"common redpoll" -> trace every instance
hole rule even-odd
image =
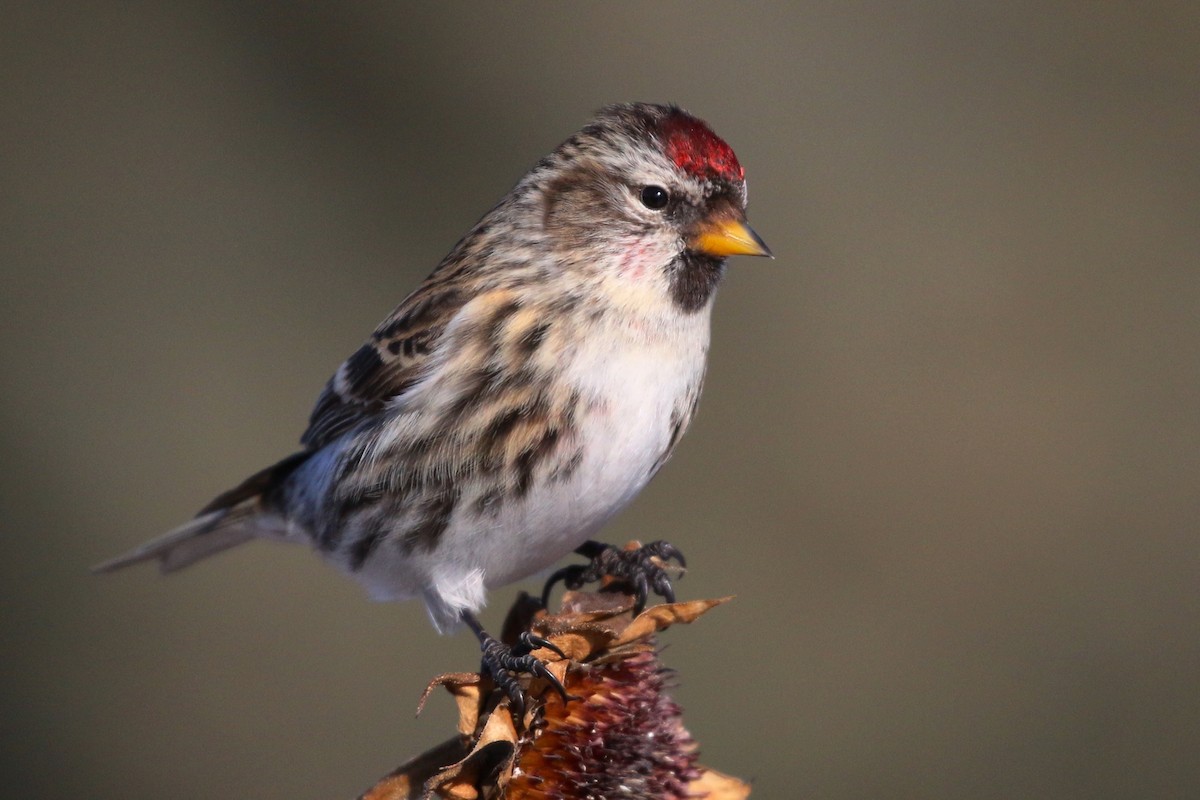
[[[494,645],[473,616],[485,604],[485,592],[547,568],[574,549],[594,559],[592,565],[559,571],[570,585],[616,572],[670,597],[670,585],[654,561],[679,554],[660,542],[630,557],[588,538],[633,499],[667,460],[696,411],[704,374],[714,294],[729,255],[770,255],[745,221],[746,191],[743,170],[731,148],[702,121],[673,106],[629,104],[610,106],[541,161],[459,242],[435,270],[338,369],[318,399],[300,450],[214,499],[186,524],[96,568],[103,572],[154,558],[167,573],[256,537],[304,543],[363,583],[375,599],[423,598],[436,629],[446,631],[465,621],[479,636],[484,649]]]

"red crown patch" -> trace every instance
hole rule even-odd
[[[719,137],[702,121],[683,112],[675,112],[662,123],[662,130],[666,153],[680,169],[698,177],[718,177],[739,182],[744,178],[744,171],[731,147]]]

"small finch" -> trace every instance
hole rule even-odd
[[[610,574],[632,580],[643,602],[648,588],[674,599],[662,560],[683,557],[663,541],[629,552],[591,541],[590,536],[634,498],[667,460],[695,413],[705,370],[714,295],[728,255],[771,255],[747,224],[745,175],[732,149],[702,121],[672,105],[611,105],[541,161],[462,238],[434,271],[337,370],[319,397],[298,451],[217,497],[185,525],[95,568],[104,572],[153,558],[166,573],[255,538],[307,543],[382,600],[421,597],[439,632],[467,623],[480,639],[486,667],[512,696],[512,671],[542,672],[527,652],[545,642],[529,634],[516,648],[506,648],[486,634],[475,618],[488,590],[542,571],[574,549],[592,561],[554,574],[572,587]]]

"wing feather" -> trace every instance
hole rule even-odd
[[[470,298],[453,275],[435,273],[393,311],[377,328],[369,340],[343,363],[326,385],[318,399],[301,442],[308,450],[318,449],[383,409],[388,402],[401,395],[419,379],[431,353],[451,320]]]

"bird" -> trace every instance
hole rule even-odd
[[[528,653],[549,643],[527,632],[517,646],[500,645],[476,618],[490,590],[546,570],[575,550],[590,560],[554,573],[572,588],[609,574],[633,579],[642,605],[648,587],[674,600],[662,560],[684,556],[664,541],[631,552],[598,542],[591,537],[642,490],[668,459],[696,413],[706,369],[714,297],[730,255],[772,256],[748,223],[745,173],[732,148],[702,120],[675,105],[628,103],[608,106],[534,166],[453,248],[433,271],[338,368],[318,396],[299,450],[216,497],[184,525],[93,568],[101,573],[152,560],[168,573],[256,538],[303,543],[361,583],[378,600],[422,599],[439,633],[467,624],[479,639],[485,668],[518,701],[515,672],[548,673]]]

